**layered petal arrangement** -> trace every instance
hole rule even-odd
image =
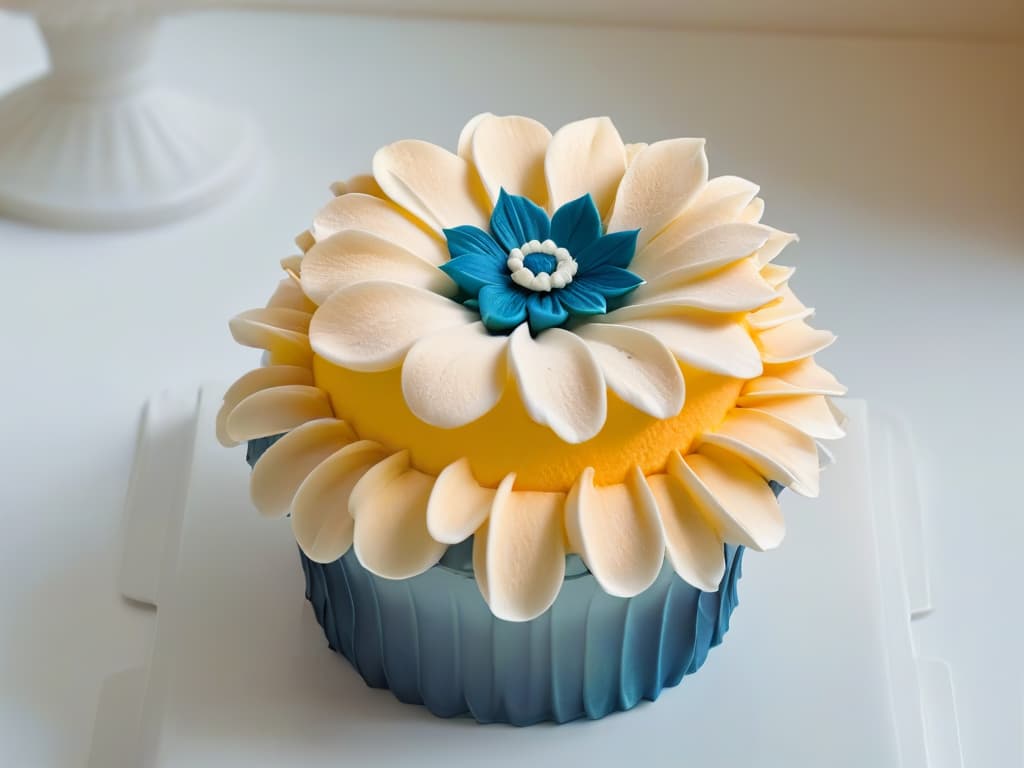
[[[256,507],[269,516],[290,515],[299,546],[315,562],[332,562],[352,547],[365,568],[385,578],[409,578],[436,564],[449,546],[474,536],[474,568],[481,591],[496,617],[527,621],[549,608],[563,581],[566,555],[577,552],[608,594],[631,597],[651,586],[666,558],[681,578],[703,590],[716,590],[725,568],[724,543],[767,549],[779,545],[785,526],[770,481],[811,497],[818,493],[819,441],[842,437],[841,416],[829,399],[846,391],[813,357],[835,338],[806,324],[812,313],[788,288],[793,271],[773,261],[796,237],[760,223],[763,209],[756,185],[731,175],[709,179],[703,139],[625,145],[607,117],[572,122],[553,134],[533,119],[483,114],[467,123],[455,153],[422,141],[399,141],[376,152],[372,174],[334,185],[335,197],[296,240],[303,253],[281,262],[288,274],[266,307],[242,313],[230,323],[237,342],[266,350],[267,364],[244,375],[226,394],[217,429],[224,444],[283,434],[254,467],[251,488]]]

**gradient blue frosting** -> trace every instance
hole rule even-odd
[[[654,584],[642,594],[626,599],[605,594],[577,556],[568,557],[566,580],[552,608],[531,622],[511,623],[493,617],[472,577],[471,540],[450,548],[440,563],[417,577],[399,581],[379,578],[362,567],[352,551],[328,565],[313,562],[300,552],[307,597],[332,649],[346,657],[370,687],[390,689],[401,702],[423,705],[441,717],[468,715],[483,723],[499,722],[522,726],[544,721],[565,722],[584,717],[594,719],[633,707],[643,699],[652,700],[703,665],[711,648],[721,643],[735,608],[744,547],[724,546],[725,572],[717,592],[702,592],[677,577],[667,562]],[[250,441],[248,459],[252,465],[275,438]]]

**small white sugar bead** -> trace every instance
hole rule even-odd
[[[515,272],[518,270],[523,268],[524,264],[522,258],[517,258],[510,256],[507,261],[506,264],[510,272]]]
[[[534,290],[546,292],[550,292],[552,288],[552,282],[551,275],[545,272],[543,272],[535,276],[534,283]]]
[[[557,271],[549,277],[552,288],[560,289],[565,287],[567,283],[565,275]]]
[[[534,274],[527,268],[523,267],[512,273],[511,277],[513,281],[525,288],[532,288],[534,281]]]

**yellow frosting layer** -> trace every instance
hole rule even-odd
[[[609,392],[607,420],[601,432],[589,441],[573,445],[560,440],[551,430],[530,420],[511,379],[497,406],[475,422],[456,429],[437,428],[421,421],[408,410],[402,394],[400,368],[372,373],[347,370],[314,355],[313,368],[316,386],[328,393],[335,414],[349,423],[361,438],[373,440],[394,451],[409,449],[413,466],[423,472],[435,475],[454,461],[467,457],[479,484],[495,488],[509,472],[516,472],[516,489],[543,491],[568,491],[585,468],[594,467],[596,485],[620,484],[635,464],[646,474],[662,472],[671,451],[677,449],[685,453],[696,435],[718,425],[735,404],[744,382],[683,367],[687,388],[685,408],[674,418],[659,421],[631,407]]]

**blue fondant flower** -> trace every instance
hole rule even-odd
[[[506,332],[527,321],[533,333],[566,324],[571,318],[604,314],[609,310],[609,301],[624,296],[645,281],[627,269],[635,253],[639,229],[603,234],[600,215],[589,193],[562,206],[549,218],[544,210],[525,197],[508,194],[502,189],[489,222],[490,233],[470,224],[444,230],[452,260],[440,266],[465,294],[464,304],[478,309],[485,327],[492,332]]]

